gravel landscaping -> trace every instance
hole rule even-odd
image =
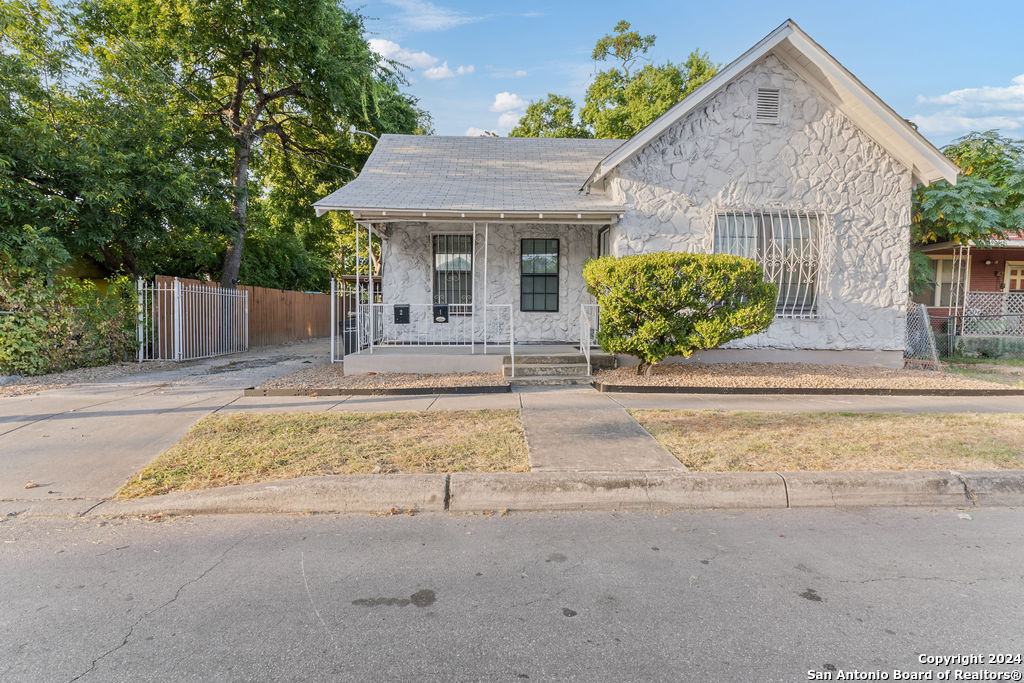
[[[595,379],[606,384],[676,387],[825,388],[892,389],[1000,389],[999,385],[976,378],[925,370],[833,365],[829,366],[800,363],[729,363],[713,364],[691,363],[673,363],[655,366],[652,376],[638,376],[634,367],[623,367],[596,372]]]
[[[200,420],[179,442],[148,465],[122,487],[117,495],[126,498],[314,475],[530,471],[524,432],[518,410],[476,410],[428,412],[213,415]]]
[[[272,379],[260,385],[257,389],[291,389],[303,391],[321,389],[389,389],[508,385],[507,379],[498,374],[476,373],[425,374],[407,373],[373,373],[344,376],[342,363],[310,366],[284,376]]]
[[[110,381],[141,373],[183,367],[182,362],[168,361],[152,361],[147,363],[131,362],[123,362],[102,366],[74,369],[61,372],[29,377],[22,377],[11,383],[0,386],[0,397],[9,397],[35,393],[46,390],[60,388],[76,384]]]
[[[632,410],[631,415],[691,471],[817,471],[856,470],[987,470],[1024,468],[1024,418],[1020,415],[978,414],[814,413],[719,411]]]

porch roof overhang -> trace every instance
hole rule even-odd
[[[540,211],[504,210],[469,210],[465,211],[428,209],[391,209],[364,207],[328,206],[319,203],[315,206],[317,217],[331,210],[350,211],[356,222],[418,222],[425,221],[470,222],[568,224],[608,225],[616,223],[622,216],[621,210],[580,211],[566,210]]]

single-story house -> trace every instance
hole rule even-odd
[[[413,136],[383,135],[357,178],[314,204],[317,212],[350,211],[358,225],[381,242],[382,304],[361,306],[361,351],[345,359],[345,372],[487,370],[496,362],[480,352],[482,343],[553,344],[585,346],[589,327],[598,323],[580,270],[589,258],[657,251],[728,252],[757,259],[780,288],[776,320],[767,331],[700,355],[701,361],[746,360],[901,365],[905,342],[912,187],[941,179],[956,182],[957,167],[789,19],[630,140]]]

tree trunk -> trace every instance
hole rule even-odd
[[[637,366],[636,372],[637,376],[649,376],[650,372],[653,367],[652,364],[642,360],[640,360]]]
[[[237,283],[242,254],[242,250],[247,228],[247,218],[248,192],[247,188],[252,141],[248,134],[237,137],[236,152],[232,180],[234,195],[232,206],[232,216],[236,225],[236,233],[233,240],[229,244],[224,257],[221,280],[221,286],[233,289]]]

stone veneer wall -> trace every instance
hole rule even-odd
[[[612,198],[628,207],[621,222],[612,228],[611,253],[618,255],[655,251],[712,251],[714,212],[729,209],[810,209],[826,211],[817,320],[778,320],[765,332],[728,345],[737,348],[903,350],[908,283],[911,173],[862,132],[817,91],[772,54],[767,56],[723,89],[704,106],[690,114],[617,169],[606,189]],[[781,115],[778,124],[754,122],[756,91],[761,86],[781,89]]]
[[[598,226],[571,225],[490,223],[488,231],[487,300],[488,304],[513,304],[516,342],[537,341],[572,341],[578,337],[578,323],[581,303],[593,303],[582,277],[582,268],[585,261],[596,255],[596,237]],[[432,274],[432,255],[431,234],[471,234],[473,225],[461,223],[410,222],[388,224],[383,253],[382,287],[385,303],[427,304],[431,302]],[[559,312],[520,312],[520,240],[524,238],[558,238],[560,251],[559,268]],[[476,260],[474,297],[478,304],[484,303],[484,223],[477,223]],[[488,311],[490,331],[507,336],[507,310],[492,309]],[[478,340],[482,338],[482,311],[477,311]],[[452,324],[465,325],[469,320],[452,318]]]

